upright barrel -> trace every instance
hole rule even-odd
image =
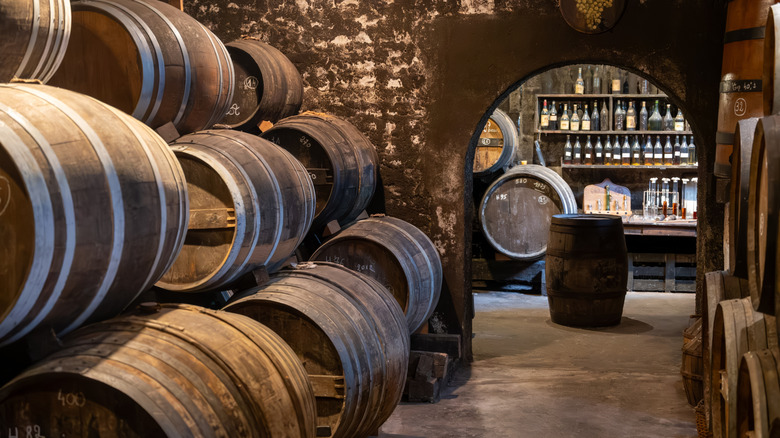
[[[68,45],[71,29],[71,8],[69,0],[44,1],[40,0],[9,0],[0,3],[0,82],[8,82],[15,77],[27,79],[38,79],[44,82],[48,81],[60,65]]]
[[[164,2],[144,0],[87,0],[72,3],[73,17],[71,40],[64,60],[50,84],[87,94],[124,111],[155,129],[172,121],[180,133],[184,134],[208,128],[221,120],[228,111],[234,88],[234,73],[229,54],[220,40],[204,26],[182,11]]]
[[[264,121],[276,122],[281,119],[298,114],[303,98],[303,82],[300,74],[292,62],[281,52],[268,44],[252,39],[242,39],[226,44],[234,66],[236,88],[230,108],[222,122],[232,128],[250,132],[259,132],[258,124]]]
[[[246,315],[271,328],[287,342],[301,360],[314,387],[318,420],[318,436],[347,437],[369,436],[387,420],[401,399],[409,361],[409,337],[403,313],[395,300],[382,285],[369,277],[336,264],[319,262],[315,264],[299,264],[297,269],[283,271],[271,278],[269,283],[241,294],[237,300],[227,305],[225,310]]]
[[[27,370],[0,389],[0,423],[23,437],[27,429],[35,432],[29,436],[59,437],[64,436],[161,437],[315,437],[315,407],[313,390],[302,365],[288,345],[271,330],[244,316],[183,305],[162,307],[157,313],[126,316],[85,327],[69,336],[61,350]]]
[[[473,168],[473,174],[476,176],[482,176],[491,174],[509,165],[514,157],[518,142],[518,133],[516,128],[510,117],[500,109],[496,109],[486,123],[480,135],[475,153]]]
[[[313,186],[303,165],[289,153],[266,140],[248,133],[226,130],[210,130],[184,136],[172,143],[172,149],[181,163],[189,187],[190,219],[183,248],[171,267],[156,285],[166,290],[187,292],[191,291],[214,290],[226,285],[248,272],[264,265],[269,272],[277,271],[293,253],[308,231],[314,216],[315,196]]]
[[[536,165],[521,165],[512,168],[494,182],[487,190],[480,203],[479,218],[483,233],[491,246],[499,252],[511,258],[519,260],[533,260],[544,256],[552,217],[557,214],[570,214],[578,212],[573,192],[561,176],[550,169]]]
[[[716,152],[714,170],[715,175],[722,178],[729,178],[731,174],[731,158],[737,121],[744,119],[763,115],[763,91],[765,25],[769,7],[775,2],[771,0],[732,0],[728,4],[724,41],[716,140]]]
[[[747,279],[747,214],[749,195],[749,187],[751,159],[755,129],[758,121],[757,117],[741,120],[737,124],[731,162],[731,176],[727,246],[728,244],[729,265],[734,276]]]
[[[317,232],[334,219],[342,225],[351,222],[366,208],[374,193],[377,182],[378,156],[374,147],[366,137],[353,125],[346,121],[336,117],[319,113],[307,112],[300,115],[289,117],[280,121],[272,128],[263,133],[263,137],[286,149],[302,162],[308,171],[315,186],[317,201],[316,213],[313,229]]]
[[[414,332],[427,323],[439,300],[443,273],[440,257],[434,244],[421,230],[403,220],[386,216],[374,216],[368,219],[362,220],[343,230],[320,246],[312,256],[311,260],[334,262],[372,277],[385,286],[394,296],[404,311],[410,332]]]
[[[0,84],[0,207],[0,300],[0,343],[13,341],[36,329],[64,334],[84,323],[115,316],[141,292],[152,286],[170,266],[182,246],[188,219],[187,190],[182,169],[164,141],[149,128],[118,110],[78,93],[42,85]]]
[[[736,419],[737,427],[735,436],[760,438],[777,436],[780,428],[780,380],[778,376],[780,372],[780,352],[775,348],[747,352],[742,359],[740,364],[736,398]]]
[[[548,300],[552,322],[562,325],[592,327],[616,325],[621,321],[628,277],[628,265],[627,252],[621,217],[594,215],[566,214],[553,216],[549,233],[549,241],[545,264]]]

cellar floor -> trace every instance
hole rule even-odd
[[[694,311],[694,294],[628,293],[621,324],[615,327],[596,329],[578,329],[557,325],[550,321],[546,297],[511,293],[490,292],[475,294],[476,317],[473,322],[475,336],[473,340],[474,363],[456,370],[439,403],[402,403],[380,430],[381,438],[422,437],[560,437],[597,438],[626,437],[693,438],[697,436],[694,410],[687,403],[680,376],[682,333]]]

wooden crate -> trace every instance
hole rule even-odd
[[[628,253],[629,266],[628,281],[628,291],[665,292],[695,292],[696,286],[696,262],[694,254],[648,253]]]

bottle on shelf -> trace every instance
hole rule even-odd
[[[622,92],[624,94],[628,94],[630,93],[629,84],[629,78],[630,74],[628,72],[624,72],[626,73],[623,73]]]
[[[667,135],[663,150],[663,165],[673,165],[674,153],[673,148],[669,137],[671,136]]]
[[[596,94],[600,94],[602,93],[601,82],[601,78],[598,65],[597,67],[596,65],[593,75],[592,84],[592,93]],[[595,105],[594,108],[596,108]]]
[[[656,136],[656,141],[654,147],[654,160],[653,164],[656,165],[662,165],[663,163],[663,151],[660,140],[660,136]]]
[[[674,120],[672,116],[671,115],[671,104],[667,103],[666,106],[666,113],[663,118],[663,130],[668,131],[673,131],[674,129]]]
[[[575,82],[574,91],[575,94],[584,94],[584,81],[582,75],[582,67],[578,68],[578,76]]]
[[[646,108],[646,102],[642,100],[642,107],[639,113],[638,122],[639,127],[637,128],[641,131],[645,131],[648,130],[648,112]]]
[[[582,147],[579,140],[579,136],[575,136],[575,143],[573,149],[573,153],[572,164],[578,165],[582,164]]]
[[[593,74],[593,69],[591,65],[588,65],[584,77],[584,94],[593,94],[592,86]]]
[[[679,139],[679,135],[675,136],[675,141],[673,146],[674,154],[673,161],[672,165],[680,165],[681,163],[681,147]]]
[[[653,131],[658,131],[662,130],[663,125],[662,118],[660,114],[658,106],[660,101],[656,100],[654,106],[653,112],[648,120],[648,130]]]
[[[549,130],[549,112],[546,98],[543,102],[543,107],[540,116],[540,130]],[[519,123],[520,117],[518,117],[518,125]]]
[[[624,142],[622,148],[622,155],[621,164],[624,165],[631,165],[631,147],[629,143],[628,136],[629,135],[625,135],[624,138]]]
[[[555,100],[554,102],[553,100],[552,103],[549,115],[549,129],[552,130],[557,130],[558,128],[558,117]]]
[[[641,147],[637,136],[635,134],[634,139],[632,146],[632,157],[631,164],[637,166],[642,165]]]
[[[594,160],[593,159],[594,152],[593,147],[591,141],[591,136],[587,135],[586,143],[583,154],[583,164],[588,165],[592,165]]]
[[[610,141],[610,137],[611,136],[607,135],[606,140],[606,142],[604,146],[604,165],[612,165],[612,160],[613,148]]]
[[[616,134],[616,138],[614,144],[613,142],[612,164],[617,166],[621,165],[622,159],[622,155],[621,146],[619,138]]]
[[[628,131],[632,131],[636,130],[636,111],[634,108],[634,101],[629,101],[629,107],[627,111],[625,116],[626,124],[626,128]]]
[[[580,123],[580,127],[582,131],[590,131],[591,129],[591,120],[590,116],[588,112],[588,106],[586,103],[585,106],[583,114]]]
[[[567,135],[566,142],[564,148],[564,152],[563,163],[566,164],[572,164],[573,150],[573,148],[570,139],[570,135]]]
[[[594,131],[599,131],[600,129],[600,118],[598,110],[597,101],[594,100],[593,105],[593,110],[591,116],[590,114],[591,126],[591,130]]]
[[[574,103],[573,108],[572,115],[569,122],[570,128],[568,128],[572,131],[579,131],[580,129],[580,118],[579,114],[577,110],[577,105],[575,104]]]
[[[570,130],[570,121],[568,113],[568,104],[564,104],[564,109],[562,114],[560,118],[560,130],[561,130],[565,131]]]
[[[646,135],[646,142],[643,151],[643,165],[654,165],[654,150],[651,137],[650,135]]]
[[[623,112],[620,100],[618,100],[616,104],[616,108],[614,112],[614,131],[621,131],[625,129],[625,113]]]
[[[694,166],[698,166],[698,162],[696,150],[694,143],[694,139],[691,135],[690,140],[690,141],[688,145],[688,149],[689,155],[688,164]]]
[[[600,139],[600,136],[597,136],[596,143],[594,150],[594,164],[599,165],[603,165],[604,163],[604,149]]]
[[[620,71],[616,71],[613,75],[611,83],[611,93],[614,94],[620,94],[621,92],[622,86],[622,82],[620,76]]]
[[[674,130],[680,132],[684,131],[685,124],[685,120],[682,113],[681,109],[678,108],[677,114],[674,120]]]
[[[640,79],[639,82],[639,93],[642,94],[649,94],[650,92],[650,88],[649,81],[646,79]]]
[[[602,108],[600,114],[600,126],[602,131],[609,131],[610,129],[609,115],[609,111],[606,104],[606,99],[602,104]]]
[[[689,161],[689,150],[686,138],[683,134],[682,139],[682,143],[680,146],[680,164],[684,166],[687,166]]]

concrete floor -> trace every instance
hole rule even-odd
[[[576,329],[553,324],[550,320],[546,297],[511,293],[475,293],[476,317],[474,321],[474,361],[470,367],[457,370],[438,404],[402,403],[380,430],[380,438],[417,437],[560,437],[597,438],[630,437],[697,438],[694,410],[687,404],[680,375],[682,332],[694,310],[694,294],[628,293],[621,324],[617,327],[596,329]]]

